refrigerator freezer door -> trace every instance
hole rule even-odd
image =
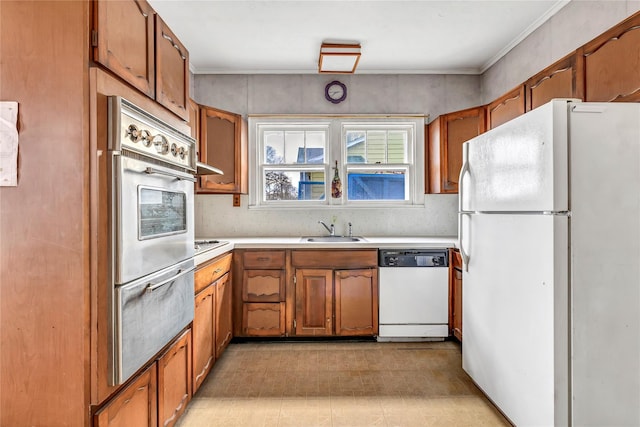
[[[469,254],[468,271],[463,271],[463,368],[486,394],[515,425],[522,426],[568,425],[568,267],[568,220],[566,216],[534,215],[472,214],[462,216],[463,242]]]
[[[473,139],[466,143],[468,169],[463,168],[461,179],[462,210],[469,211],[502,212],[555,212],[568,210],[568,190],[567,129],[568,123],[567,100],[554,100]]]

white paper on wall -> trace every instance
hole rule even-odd
[[[18,146],[18,132],[17,127],[18,103],[14,101],[2,101],[0,104],[0,186],[17,186],[17,168]]]

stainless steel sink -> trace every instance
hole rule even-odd
[[[306,236],[301,238],[301,242],[307,242],[314,243],[312,242],[321,243],[351,243],[356,242],[367,241],[363,237],[357,236],[349,237],[351,236]]]

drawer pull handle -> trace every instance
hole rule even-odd
[[[257,260],[260,261],[268,261],[271,259],[268,257],[257,257]]]

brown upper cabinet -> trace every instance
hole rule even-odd
[[[154,27],[154,11],[145,0],[113,1],[101,0],[96,2],[92,40],[92,44],[94,48],[94,60],[98,62],[153,99],[155,94]]]
[[[188,122],[190,129],[190,136],[195,139],[198,143],[197,148],[199,152],[199,144],[200,134],[199,136],[200,128],[200,107],[193,99],[189,99],[187,107],[188,117]]]
[[[200,146],[199,153],[201,162],[215,167],[223,171],[225,175],[206,175],[200,177],[196,189],[197,193],[246,194],[247,190],[248,173],[247,164],[247,137],[246,122],[241,115],[216,109],[211,107],[200,105]]]
[[[486,131],[485,120],[485,107],[481,106],[443,115],[435,119],[427,126],[428,146],[427,150],[428,178],[425,187],[427,193],[457,193],[459,175],[462,164],[462,143]]]
[[[630,102],[640,102],[640,13],[637,13],[604,33],[577,50],[581,76],[584,80],[585,90],[584,100],[591,102],[607,102],[611,101]]]
[[[156,14],[156,29],[155,33],[156,55],[156,100],[175,114],[185,120],[189,119],[188,105],[189,101],[189,54],[187,50],[160,17]]]
[[[525,86],[522,84],[487,105],[487,130],[492,129],[525,113]]]
[[[118,1],[98,0],[96,4],[93,22],[92,43],[94,50],[94,60],[102,65],[131,85],[159,103],[185,121],[189,119],[187,109],[189,86],[189,54],[185,48],[145,0],[134,0]]]
[[[576,56],[574,52],[541,71],[526,81],[525,84],[527,111],[534,109],[542,105],[555,98],[574,98],[583,99],[584,91],[583,81],[577,77]]]

